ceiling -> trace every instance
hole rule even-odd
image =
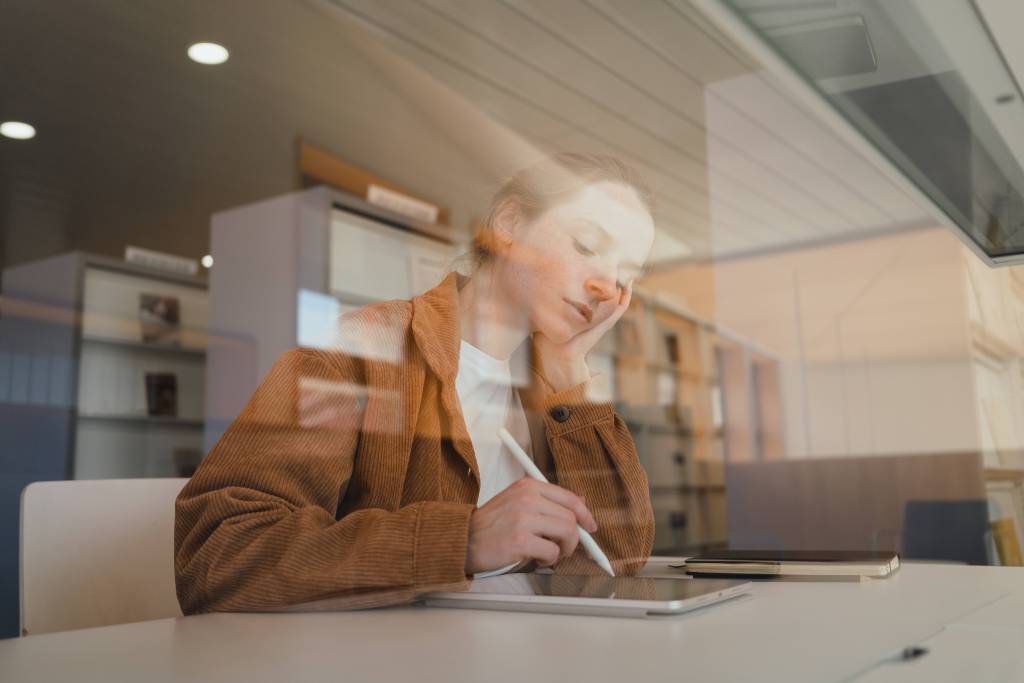
[[[929,221],[920,207],[810,114],[684,0],[559,0],[423,0],[331,0],[117,1],[67,4],[53,0],[5,0],[0,37],[1,63],[19,65],[0,80],[0,119],[28,119],[40,133],[26,144],[0,139],[0,233],[8,264],[62,249],[79,248],[119,256],[128,243],[198,258],[207,251],[210,214],[296,188],[295,143],[300,136],[451,208],[453,226],[464,235],[500,179],[539,154],[562,149],[609,152],[642,166],[657,191],[658,259],[728,257],[920,227]],[[221,67],[201,67],[184,58],[187,45],[201,39],[225,43],[233,57]]]
[[[1016,0],[973,0],[994,40],[998,46],[1010,69],[1014,73],[1018,87],[1024,86],[1024,42],[1020,41],[1019,27],[1024,25],[1024,4]]]
[[[689,4],[674,0],[630,4],[608,0],[519,1],[487,0],[427,0],[421,3],[384,3],[371,0],[332,0],[344,16],[354,17],[389,46],[480,107],[487,115],[544,149],[588,149],[612,153],[642,166],[658,191],[658,224],[664,235],[685,245],[694,257],[725,256],[919,226],[929,221],[919,207],[791,99]],[[672,258],[671,242],[659,257]]]

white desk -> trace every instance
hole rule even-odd
[[[212,614],[43,635],[0,641],[0,681],[148,682],[201,680],[290,683],[294,681],[408,681],[523,682],[571,680],[622,683],[633,681],[794,681],[899,680],[944,681],[1024,680],[1024,568],[907,564],[891,579],[849,583],[758,582],[750,595],[682,616],[645,619],[570,616],[414,607],[335,613],[275,614]],[[910,644],[924,644],[931,652],[913,662],[884,662]]]

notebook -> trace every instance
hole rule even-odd
[[[713,552],[687,559],[683,564],[670,566],[684,569],[689,574],[698,576],[795,576],[818,577],[851,577],[862,576],[878,578],[888,577],[900,567],[900,557],[895,551],[803,551],[743,550],[727,549]]]

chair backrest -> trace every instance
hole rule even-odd
[[[987,501],[983,499],[971,501],[907,501],[904,520],[902,556],[906,559],[937,560],[977,565],[991,564],[988,551],[989,522]]]
[[[729,543],[735,548],[790,550],[899,550],[908,501],[978,501],[986,497],[981,454],[977,452],[954,453],[851,457],[796,458],[785,460],[729,463],[727,467],[726,490]]]
[[[173,565],[174,500],[188,479],[124,479],[39,482],[30,484],[23,490],[21,504],[21,554],[20,583],[21,633],[27,635],[171,617],[181,615],[175,592]]]

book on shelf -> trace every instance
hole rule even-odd
[[[146,343],[180,346],[180,305],[177,297],[145,293],[141,293],[139,300],[139,318],[142,341]]]
[[[1009,564],[1008,560],[1015,556],[1019,561],[1022,547],[1024,549],[1024,477],[1017,471],[1005,472],[996,471],[998,478],[993,478],[993,471],[986,469],[986,476],[990,477],[986,484],[986,491],[991,529],[994,543],[1002,564]]]
[[[188,447],[179,447],[173,449],[172,456],[176,476],[181,477],[191,477],[196,470],[202,458],[202,453],[198,448]]]
[[[674,333],[666,333],[663,338],[666,348],[666,356],[669,363],[674,366],[678,366],[680,362],[679,348],[678,343],[678,336]]]
[[[616,343],[616,347],[620,355],[635,356],[643,355],[643,345],[638,321],[630,316],[623,316],[616,324],[615,328],[617,336]]]
[[[157,372],[151,373],[145,373],[147,414],[151,416],[158,416],[177,417],[177,377],[172,373]]]
[[[666,415],[670,419],[674,418],[674,408],[678,401],[678,385],[675,373],[671,371],[661,371],[656,374],[655,385],[657,394],[656,399],[656,404],[663,408],[673,409],[665,411]]]
[[[1024,566],[1020,544],[1018,540],[1017,531],[1013,519],[1008,517],[995,520],[990,523],[991,530],[1000,564],[1004,566]]]

